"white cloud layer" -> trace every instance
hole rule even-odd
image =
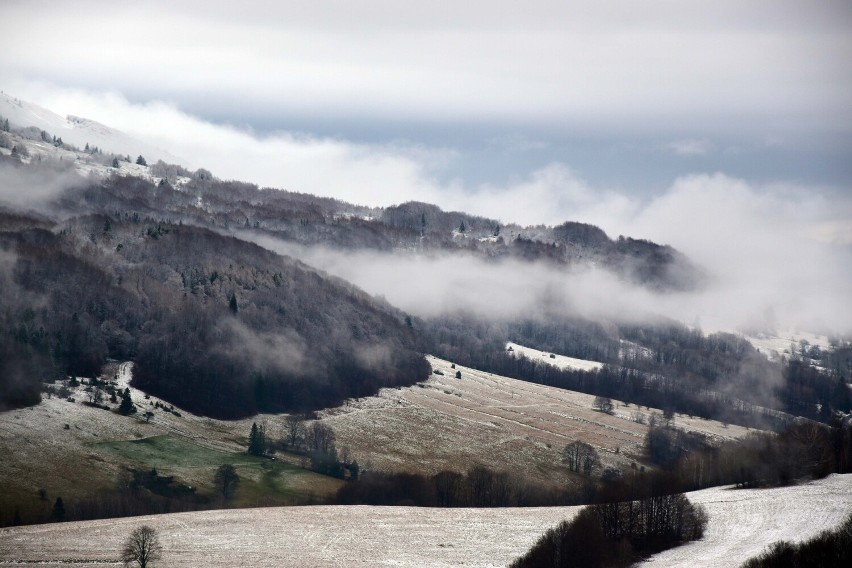
[[[570,219],[599,225],[612,237],[622,234],[672,245],[709,271],[714,280],[702,294],[653,295],[594,271],[571,276],[541,266],[491,265],[467,259],[429,259],[374,255],[343,255],[319,250],[299,253],[310,261],[418,315],[465,308],[511,316],[546,309],[567,309],[606,314],[660,313],[691,323],[697,319],[708,329],[731,329],[739,326],[770,323],[816,330],[851,331],[852,305],[847,285],[852,279],[852,199],[849,192],[788,184],[760,185],[718,174],[701,174],[679,178],[645,202],[622,190],[598,188],[578,177],[566,164],[553,163],[512,182],[475,185],[438,181],[437,171],[454,157],[452,149],[350,143],[346,140],[285,133],[266,136],[198,120],[165,103],[131,104],[120,95],[61,90],[28,84],[22,96],[52,109],[91,117],[185,157],[191,167],[206,167],[221,177],[339,198],[356,203],[383,206],[416,199],[447,208],[524,224],[556,224]]]
[[[688,127],[741,130],[746,124],[779,125],[795,129],[850,127],[852,80],[846,65],[852,52],[852,9],[846,2],[790,0],[628,3],[612,0],[544,1],[499,3],[479,1],[414,3],[385,0],[306,2],[177,2],[113,3],[108,9],[94,0],[63,3],[36,1],[2,3],[2,18],[7,24],[0,73],[6,77],[42,78],[60,84],[143,93],[148,97],[215,102],[216,107],[233,115],[250,107],[291,116],[350,116],[447,121],[499,121],[570,125],[574,128],[667,130]]]
[[[682,156],[700,156],[708,154],[713,150],[713,146],[711,142],[705,139],[683,139],[674,141],[668,144],[668,148],[677,155]]]

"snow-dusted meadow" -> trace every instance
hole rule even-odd
[[[596,448],[605,464],[628,468],[631,462],[640,460],[649,417],[658,410],[615,402],[614,414],[610,415],[593,410],[594,396],[521,381],[453,364],[429,355],[428,360],[435,372],[427,381],[411,387],[382,390],[377,396],[348,401],[344,406],[320,412],[322,421],[335,430],[339,448],[347,447],[362,467],[395,471],[401,470],[434,473],[443,469],[462,471],[476,463],[498,470],[515,472],[544,483],[552,482],[566,474],[560,463],[562,447],[576,440],[586,441]],[[703,433],[718,440],[739,438],[750,431],[745,428],[678,414],[674,420],[679,427]],[[454,378],[457,371],[461,373],[461,379]]]
[[[0,530],[0,564],[14,566],[37,564],[44,567],[117,566],[121,541],[137,526],[148,523],[159,530],[165,554],[159,565],[176,568],[254,566],[313,568],[343,566],[450,567],[503,567],[526,551],[548,528],[575,515],[579,507],[504,509],[448,509],[356,506],[348,507],[314,506],[306,507],[229,510],[19,527]],[[641,565],[660,566],[718,567],[737,566],[778,539],[803,540],[838,524],[852,509],[852,475],[834,476],[800,486],[756,490],[710,489],[689,494],[690,499],[707,507],[710,519],[706,536],[700,541],[656,555]]]
[[[750,343],[770,360],[780,360],[782,356],[790,357],[791,353],[798,353],[800,349],[800,342],[804,341],[810,346],[817,346],[824,351],[832,348],[828,337],[807,332],[791,330],[783,330],[776,333],[764,333],[744,336]]]
[[[364,469],[434,473],[444,469],[463,471],[478,463],[497,471],[508,471],[545,484],[564,483],[566,473],[561,461],[561,448],[578,439],[589,443],[598,450],[605,465],[629,467],[632,461],[640,462],[647,425],[643,424],[655,410],[617,402],[612,416],[593,410],[593,396],[520,381],[467,368],[429,356],[433,370],[440,371],[421,384],[399,389],[384,389],[376,396],[347,401],[344,405],[321,412],[319,418],[336,432],[338,450],[346,450]],[[245,451],[245,441],[253,420],[265,425],[272,437],[283,436],[285,415],[264,415],[236,421],[223,421],[197,416],[179,409],[181,417],[152,407],[159,399],[131,387],[132,398],[141,411],[128,417],[81,404],[87,396],[82,386],[76,388],[74,403],[54,397],[45,399],[37,406],[0,413],[0,479],[6,480],[6,497],[11,501],[34,495],[41,488],[66,498],[84,498],[100,488],[112,487],[118,474],[129,463],[101,444],[167,435],[181,444],[229,453]],[[676,414],[676,425],[722,440],[740,437],[750,432],[747,428]],[[164,463],[159,469],[195,487],[209,484],[213,469],[211,465],[173,468]],[[304,476],[290,476],[289,487],[301,490],[333,491],[335,487],[306,472]],[[132,373],[132,363],[117,365],[117,387],[126,388]],[[148,424],[141,414],[149,408],[156,415]],[[299,465],[299,458],[282,454],[281,459]],[[319,484],[313,490],[304,483]]]
[[[146,400],[144,391],[130,387],[132,399],[139,409],[135,415],[125,416],[82,404],[87,398],[84,384],[72,389],[75,403],[57,397],[45,398],[37,406],[0,412],[0,477],[3,481],[0,502],[32,498],[40,488],[46,489],[51,498],[60,495],[66,500],[90,497],[99,490],[113,487],[119,472],[129,465],[139,466],[104,448],[103,443],[140,440],[166,435],[184,447],[236,455],[246,450],[245,441],[253,420],[264,422],[264,417],[233,421],[224,421],[203,417],[178,409],[180,416],[154,408],[155,403],[168,404],[153,395]],[[335,491],[340,482],[305,471],[287,476],[287,486],[294,490],[322,494]],[[195,486],[209,485],[215,467],[207,463],[197,465],[187,464],[178,468],[167,465],[157,465],[162,474],[177,475],[182,482]],[[116,367],[116,383],[119,389],[126,388],[131,377],[133,363],[122,363]],[[154,417],[148,423],[142,415],[147,410],[154,411]],[[271,422],[279,417],[269,417]]]
[[[715,568],[734,567],[763,551],[768,545],[780,540],[799,542],[809,539],[824,530],[836,528],[852,510],[852,474],[842,475],[834,474],[825,479],[796,486],[766,489],[738,490],[722,487],[703,490],[688,494],[690,500],[706,507],[710,520],[705,536],[702,540],[660,553],[641,565],[666,568],[706,566]]]
[[[512,342],[508,342],[506,347],[514,353],[535,361],[545,362],[558,368],[564,370],[592,371],[601,369],[604,365],[600,362],[574,358],[552,353],[542,351],[532,348],[523,346]]]

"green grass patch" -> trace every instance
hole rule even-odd
[[[296,503],[311,495],[323,495],[334,491],[341,482],[300,468],[290,464],[253,456],[240,452],[230,452],[209,448],[188,439],[170,435],[160,435],[136,440],[101,442],[91,445],[96,450],[113,455],[130,467],[141,469],[155,468],[162,474],[174,475],[198,487],[200,491],[214,498],[216,494],[213,484],[213,477],[217,467],[224,464],[234,464],[241,481],[232,504],[238,506]]]
[[[135,440],[94,443],[92,447],[114,455],[125,461],[153,468],[171,468],[217,466],[221,464],[257,460],[257,458],[238,453],[231,453],[209,448],[186,439],[168,435],[161,435]]]

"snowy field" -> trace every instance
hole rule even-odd
[[[304,568],[345,566],[448,567],[453,566],[482,567],[505,566],[528,549],[545,530],[578,512],[578,507],[507,509],[442,509],[399,507],[340,507],[319,506],[200,512],[0,529],[0,563],[5,566],[37,565],[47,567],[118,566],[117,556],[122,540],[137,526],[150,523],[160,531],[165,557],[158,565],[176,568],[251,566],[300,567]],[[804,540],[824,529],[835,527],[852,508],[852,476],[836,476],[798,487],[756,490],[710,489],[689,494],[691,500],[705,505],[711,520],[704,540],[662,553],[641,566],[735,567],[779,539]]]
[[[805,332],[790,330],[786,330],[773,334],[744,335],[744,338],[769,359],[775,361],[779,360],[783,356],[790,356],[791,351],[798,352],[800,348],[800,342],[805,341],[812,346],[817,346],[824,350],[830,349],[830,342],[828,337]]]
[[[92,120],[71,116],[63,117],[38,105],[16,99],[5,93],[0,93],[0,115],[9,120],[13,127],[34,127],[82,149],[88,144],[99,148],[105,152],[130,155],[134,160],[139,154],[144,155],[149,163],[153,163],[160,159],[168,163],[177,164],[182,161],[168,152],[132,137],[122,132]]]
[[[736,567],[749,558],[761,553],[768,545],[780,540],[799,542],[809,539],[824,530],[837,527],[852,510],[852,475],[835,475],[825,479],[799,486],[768,489],[742,490],[715,488],[689,493],[690,500],[706,507],[710,520],[706,534],[702,540],[658,554],[640,566],[666,568],[705,566],[717,568]]]
[[[343,566],[450,567],[462,566],[473,567],[504,566],[532,546],[544,530],[573,515],[579,508],[477,509],[446,509],[354,506],[348,507],[316,506],[310,507],[252,509],[190,513],[0,529],[0,565],[38,565],[48,567],[120,565],[117,558],[121,543],[134,528],[149,523],[160,531],[165,557],[158,565],[178,568],[254,566],[314,568]]]
[[[383,389],[377,396],[348,401],[345,405],[321,413],[322,420],[336,431],[339,448],[347,447],[362,467],[394,471],[414,471],[432,473],[445,469],[463,471],[476,463],[498,470],[513,471],[546,483],[566,474],[560,463],[560,451],[568,443],[579,440],[592,444],[599,452],[605,464],[628,468],[632,461],[639,461],[648,426],[635,420],[639,415],[645,423],[655,410],[616,402],[614,414],[609,415],[593,410],[594,396],[516,380],[460,366],[453,368],[450,362],[429,356],[432,369],[440,372],[421,384],[399,389]],[[674,420],[679,427],[703,433],[718,440],[738,438],[748,433],[746,428],[678,414]],[[461,372],[461,379],[454,378],[457,371]]]
[[[544,362],[560,369],[565,370],[594,371],[600,369],[604,366],[601,362],[579,359],[542,351],[510,342],[506,344],[506,348],[511,350],[514,354],[522,355],[528,359],[535,361]]]

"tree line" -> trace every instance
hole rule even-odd
[[[707,526],[707,516],[702,506],[692,504],[682,493],[649,497],[636,500],[594,505],[584,508],[572,521],[564,521],[544,534],[529,551],[511,564],[511,568],[561,568],[570,566],[579,568],[626,567],[655,553],[702,537]]]

